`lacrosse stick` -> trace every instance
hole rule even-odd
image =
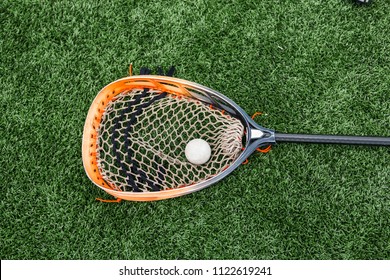
[[[390,146],[390,137],[321,135],[294,134],[280,133],[257,124],[247,113],[231,100],[217,91],[196,83],[172,77],[152,75],[140,75],[126,77],[115,81],[104,87],[95,98],[89,110],[84,127],[82,150],[83,163],[86,173],[93,183],[116,198],[135,201],[144,201],[159,200],[181,196],[197,191],[216,183],[227,176],[244,162],[256,149],[268,147],[283,142],[337,144],[375,145]],[[184,151],[187,143],[194,138],[201,138],[211,146],[211,157],[205,164],[199,165],[192,164],[186,159]]]

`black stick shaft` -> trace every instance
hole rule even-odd
[[[363,136],[349,136],[327,135],[321,135],[299,134],[293,134],[277,133],[276,131],[275,136],[276,143],[281,142],[309,143],[328,144],[337,144],[360,145],[369,145],[390,146],[390,137]]]

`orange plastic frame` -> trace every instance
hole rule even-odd
[[[85,170],[88,176],[93,183],[108,193],[117,198],[136,201],[147,201],[164,199],[179,196],[189,192],[181,188],[174,189],[158,192],[150,192],[138,193],[118,191],[112,186],[104,180],[99,170],[96,157],[97,151],[97,128],[99,127],[103,114],[108,103],[116,97],[120,93],[126,90],[149,88],[158,90],[181,96],[191,96],[189,89],[191,89],[191,82],[175,78],[160,76],[133,76],[120,79],[111,83],[102,89],[95,98],[88,112],[84,128],[82,148],[82,157]]]

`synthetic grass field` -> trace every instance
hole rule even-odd
[[[81,143],[84,121],[91,102],[103,86],[127,74],[128,65],[133,62],[137,70],[142,66],[177,66],[176,76],[214,88],[231,98],[250,114],[259,111],[265,112],[255,121],[281,132],[371,135],[390,135],[390,2],[376,0],[370,7],[358,6],[347,0],[255,1],[180,1],[4,1],[0,2],[0,84],[1,88],[0,143],[1,212],[0,259],[390,259],[390,148],[376,147],[279,144],[267,154],[256,154],[225,180],[200,192],[174,199],[149,203],[126,202],[111,204],[96,202],[96,197],[111,198],[90,182],[82,168]]]

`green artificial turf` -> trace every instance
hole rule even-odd
[[[159,202],[107,204],[95,201],[96,197],[111,198],[90,182],[82,168],[81,143],[84,120],[92,100],[103,86],[127,74],[128,65],[133,62],[136,68],[176,65],[176,76],[214,88],[231,98],[250,114],[259,111],[266,113],[255,120],[263,125],[282,132],[372,135],[390,135],[390,2],[377,0],[370,6],[358,6],[347,0],[241,1],[172,0],[168,1],[11,1],[0,2],[0,150],[1,201],[0,259],[390,259],[390,149],[383,147],[338,146],[292,144],[279,144],[267,154],[253,154],[248,162],[220,183],[191,195]]]

